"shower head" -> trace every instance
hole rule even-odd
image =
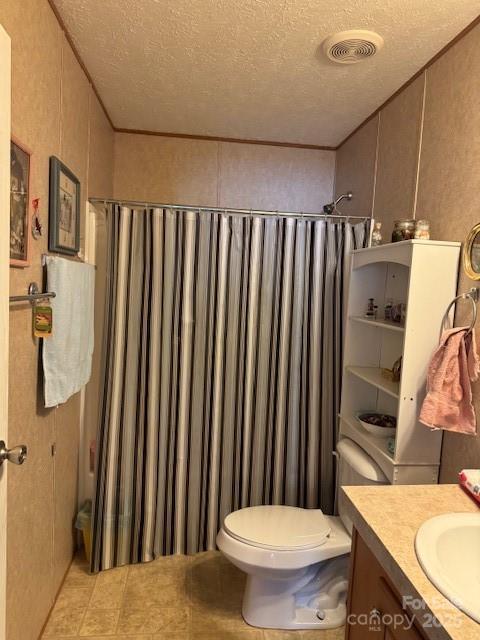
[[[349,201],[353,198],[353,193],[350,191],[346,193],[341,195],[332,202],[323,206],[323,209],[324,213],[329,215],[333,214],[336,209],[337,204],[343,200],[345,199]]]

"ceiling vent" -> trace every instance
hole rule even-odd
[[[323,48],[326,55],[330,60],[340,64],[353,64],[369,58],[376,54],[383,46],[384,42],[383,38],[378,34],[374,32],[363,30],[351,30],[337,33],[330,36],[323,42]]]

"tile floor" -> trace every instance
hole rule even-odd
[[[41,640],[78,640],[85,638],[93,640],[304,640],[308,638],[320,640],[343,640],[343,629],[324,631],[262,631],[248,626],[241,617],[241,602],[244,585],[244,575],[215,551],[191,556],[174,556],[161,558],[151,563],[120,568],[100,573],[96,576],[90,575],[83,556],[76,558],[67,576]]]

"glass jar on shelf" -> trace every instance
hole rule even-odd
[[[372,246],[378,246],[381,244],[382,240],[382,236],[381,231],[382,223],[379,221],[375,221],[372,233],[372,243],[371,241]]]
[[[415,233],[415,239],[419,239],[428,240],[430,239],[430,225],[429,221],[424,219],[416,220]]]
[[[415,235],[415,220],[411,219],[402,219],[400,220],[396,220],[394,224],[394,228],[392,234],[392,242],[396,242],[413,239]]]

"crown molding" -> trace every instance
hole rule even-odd
[[[336,151],[358,132],[362,127],[375,117],[402,92],[470,31],[480,23],[480,14],[435,55],[397,90],[365,119],[336,146],[331,146],[274,141],[236,138],[154,131],[137,129],[119,128],[115,126],[110,116],[91,76],[77,49],[69,32],[53,0],[47,0],[50,7],[56,18],[59,25],[79,64],[86,76],[99,102],[104,113],[114,132],[138,135],[144,135],[185,139],[246,144],[315,150]]]
[[[397,90],[365,119],[334,148],[337,150],[351,138],[366,124],[374,118],[390,103],[439,59],[451,48],[470,32],[473,28],[480,24],[480,15],[479,15],[437,53],[420,69],[411,77]]]
[[[118,133],[164,137],[206,141],[221,142],[256,145],[316,150],[335,151],[336,147],[319,145],[297,143],[266,140],[251,139],[233,138],[226,137],[179,133],[154,131],[137,129],[121,128],[114,127],[114,131]]]

